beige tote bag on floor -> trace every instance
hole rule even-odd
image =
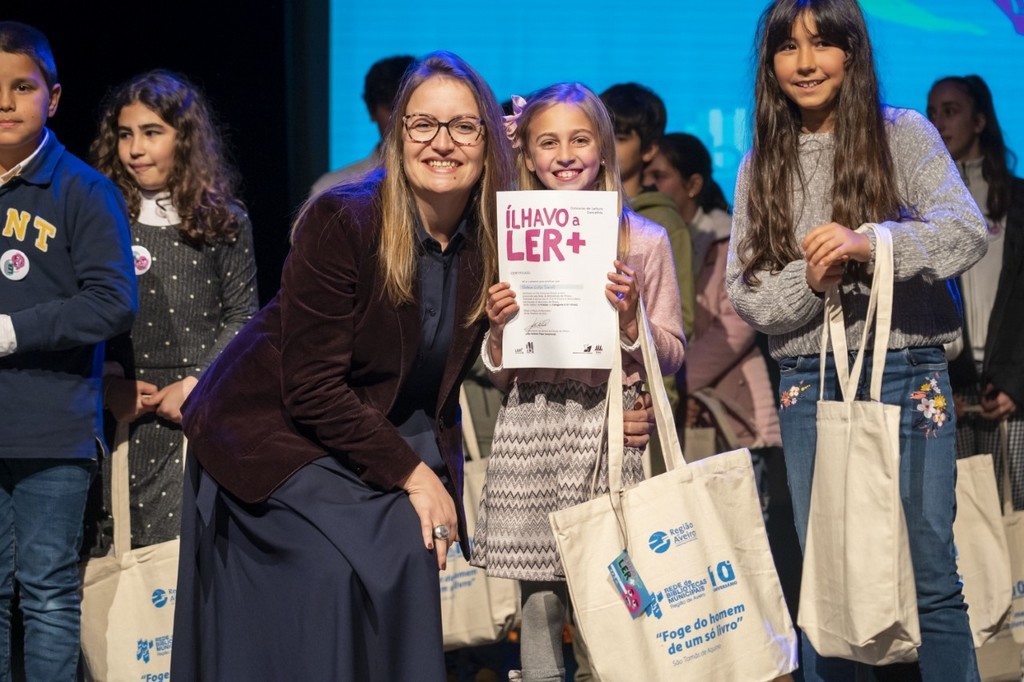
[[[111,555],[87,560],[83,579],[81,636],[83,657],[88,677],[96,682],[133,682],[139,680],[161,680],[169,678],[179,547],[178,539],[138,549],[131,549],[131,526],[129,509],[128,424],[118,424],[111,466],[111,494],[114,538]],[[183,443],[182,454],[188,446]]]
[[[1003,473],[1000,483],[1003,495],[1003,522],[1010,562],[1011,606],[1008,622],[1008,626],[1016,644],[1024,644],[1024,511],[1014,511],[1009,469],[1008,432],[1007,424],[1004,420],[999,426],[999,448],[1003,463]]]
[[[448,551],[446,571],[440,571],[441,605],[444,646],[446,650],[495,642],[503,638],[515,622],[519,608],[518,582],[514,580],[487,577],[485,570],[468,564],[458,545],[464,542],[471,542],[486,474],[487,459],[481,457],[468,401],[464,390],[460,390],[464,442],[469,459],[464,466],[464,505],[470,537],[452,545]]]
[[[999,500],[992,455],[982,454],[957,460],[956,502],[957,511],[953,526],[957,562],[975,647],[980,647],[1000,630],[1008,618],[1011,606],[1012,588],[1009,553]]]

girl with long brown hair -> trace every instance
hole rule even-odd
[[[916,580],[921,631],[920,670],[925,680],[978,680],[978,670],[953,553],[955,457],[948,371],[942,345],[958,335],[961,320],[948,281],[968,268],[985,253],[985,224],[934,128],[916,112],[882,106],[865,19],[855,0],[774,0],[763,13],[759,27],[753,146],[739,173],[727,277],[730,298],[741,318],[769,335],[770,350],[781,366],[779,415],[798,536],[805,543],[816,442],[815,422],[824,292],[837,285],[843,301],[848,348],[859,348],[868,298],[867,272],[874,258],[874,239],[854,230],[865,223],[879,223],[892,234],[895,256],[895,291],[892,328],[882,385],[882,402],[901,406],[900,484]],[[806,680],[854,680],[853,662],[819,657],[805,638],[802,664]],[[837,396],[832,354],[827,355],[825,400]]]

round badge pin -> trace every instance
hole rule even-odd
[[[14,281],[18,281],[25,278],[29,272],[30,266],[28,258],[22,251],[15,249],[11,249],[0,255],[0,270],[7,279]]]
[[[152,265],[152,257],[149,251],[144,246],[138,245],[133,245],[132,250],[134,261],[134,268],[136,276],[142,275],[148,272]]]

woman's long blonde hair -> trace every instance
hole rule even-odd
[[[498,268],[496,191],[513,189],[513,166],[510,146],[504,134],[501,109],[491,90],[482,77],[457,55],[446,51],[438,51],[426,55],[410,66],[399,89],[391,119],[382,140],[382,162],[385,172],[380,191],[382,230],[379,258],[387,297],[395,305],[413,302],[416,271],[415,225],[417,220],[416,208],[403,164],[404,127],[402,117],[413,92],[428,79],[436,77],[452,79],[466,84],[474,95],[483,123],[486,149],[483,173],[470,198],[466,211],[475,213],[476,220],[470,222],[477,230],[473,236],[481,252],[483,267],[483,285],[476,304],[465,322],[469,324],[484,316],[488,289],[497,279]]]

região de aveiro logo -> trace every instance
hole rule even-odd
[[[176,588],[170,588],[166,589],[158,588],[153,591],[151,598],[152,604],[157,608],[162,608],[169,604],[174,604],[176,600]]]
[[[661,554],[667,552],[672,546],[679,546],[693,541],[697,539],[697,532],[692,522],[685,522],[666,531],[656,531],[649,536],[648,545],[650,549],[656,553]]]

